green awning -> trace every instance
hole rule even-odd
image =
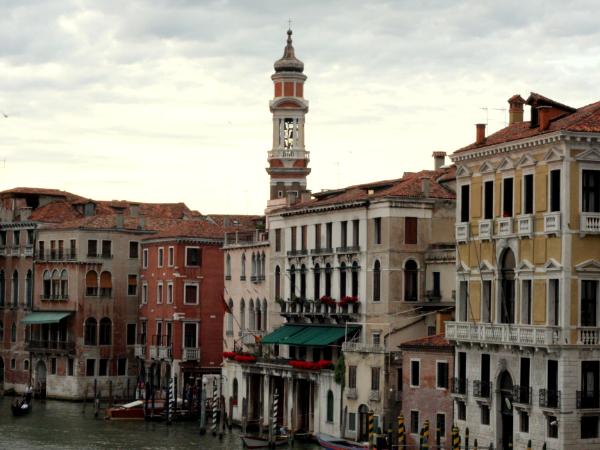
[[[72,314],[71,312],[34,312],[27,315],[21,322],[25,324],[45,324],[58,323],[62,319]]]
[[[263,338],[260,342],[270,344],[281,344],[303,346],[328,346],[342,338],[347,334],[349,334],[360,328],[357,325],[345,326],[308,325],[286,324],[276,330]]]

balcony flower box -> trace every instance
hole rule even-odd
[[[354,304],[358,302],[358,297],[356,296],[345,296],[339,301],[339,305],[342,306],[346,306],[350,304]]]
[[[237,355],[237,353],[235,352],[223,352],[223,357],[230,360],[234,360]]]
[[[335,306],[336,304],[335,300],[328,296],[323,296],[320,298],[320,302],[326,305],[331,306]]]
[[[333,368],[333,362],[329,360],[320,360],[315,362],[296,360],[291,360],[287,362],[291,366],[297,369],[308,370],[316,370],[329,369]]]
[[[256,356],[243,354],[237,354],[234,358],[235,361],[242,363],[255,363],[257,359]]]

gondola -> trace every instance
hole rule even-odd
[[[27,401],[28,400],[24,399],[22,401],[15,403],[14,402],[11,406],[13,416],[17,417],[22,416],[29,414],[32,408],[32,404],[30,400],[28,403]]]
[[[261,437],[249,435],[246,435],[241,437],[245,448],[250,449],[257,449],[270,448],[273,446],[286,446],[289,442],[288,438],[284,436],[277,436],[277,437],[274,443],[269,443],[269,439]]]
[[[319,444],[322,448],[330,450],[359,450],[368,449],[368,445],[344,439],[342,439],[327,435],[318,433],[317,438]]]

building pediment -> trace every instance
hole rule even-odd
[[[462,274],[466,274],[470,273],[470,269],[469,266],[462,261],[460,261],[460,262],[457,266],[457,273]]]
[[[515,166],[514,167],[514,163],[511,158],[506,157],[502,159],[502,160],[498,166],[497,171],[502,171],[513,170]]]
[[[458,178],[462,178],[469,177],[473,174],[472,173],[466,166],[462,165],[458,165],[456,171],[456,177]]]
[[[561,264],[553,258],[550,258],[544,265],[544,269],[547,271],[559,271],[563,268]]]
[[[480,166],[479,171],[479,172],[483,174],[486,173],[491,173],[495,172],[495,168],[493,164],[491,162],[487,161],[486,161]]]
[[[600,275],[600,261],[598,261],[594,259],[590,259],[590,260],[583,261],[583,262],[575,266],[576,271],[581,272],[590,272],[599,273]]]
[[[516,270],[518,272],[531,272],[535,271],[535,266],[529,261],[525,259],[524,259],[517,265]]]
[[[486,260],[482,260],[480,264],[479,269],[481,273],[490,273],[494,271],[494,267],[490,264],[490,262]]]
[[[520,159],[517,161],[516,166],[519,167],[529,167],[533,166],[538,162],[528,153],[523,155],[522,155]]]
[[[544,156],[543,160],[547,162],[558,161],[562,160],[564,157],[563,151],[556,147],[554,147],[549,150],[548,150]]]
[[[580,161],[598,163],[600,163],[600,149],[598,148],[592,148],[581,153],[574,158],[578,161]]]

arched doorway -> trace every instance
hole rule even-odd
[[[357,441],[361,442],[362,441],[368,441],[368,407],[363,404],[358,407],[358,419],[359,417]]]
[[[46,386],[47,368],[45,362],[40,359],[36,365],[35,376],[35,391],[36,395],[40,398],[46,398]]]
[[[507,370],[505,370],[498,376],[498,386],[500,387],[498,395],[499,398],[500,412],[498,432],[498,436],[500,440],[499,444],[499,448],[505,450],[512,450],[513,436],[513,383],[512,378]]]
[[[502,253],[500,260],[500,281],[499,285],[500,289],[500,313],[501,323],[515,323],[515,317],[515,257],[513,251],[509,248]]]

